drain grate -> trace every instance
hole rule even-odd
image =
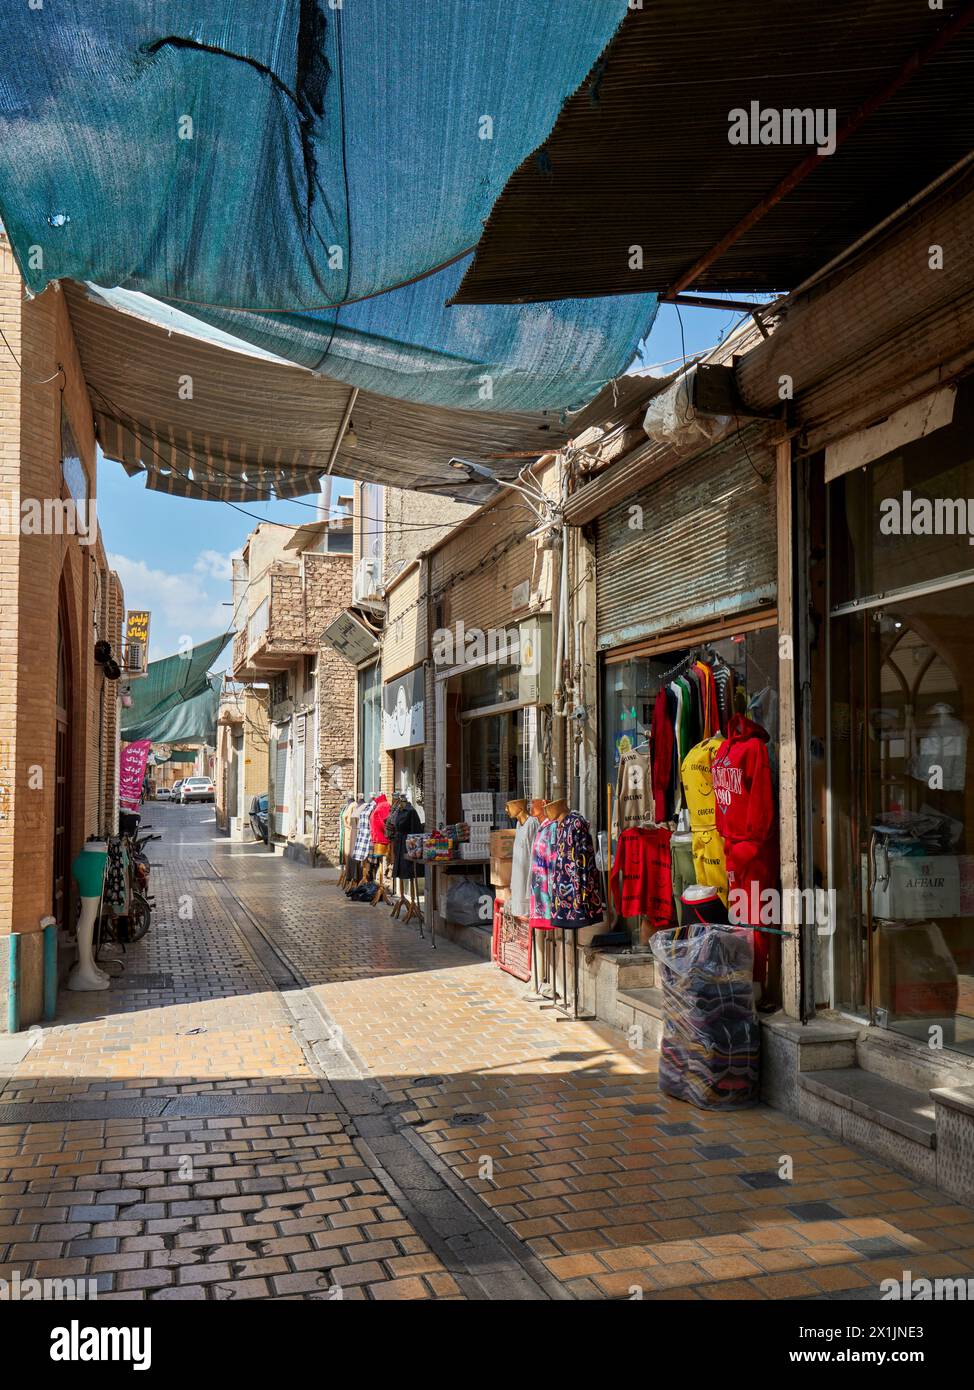
[[[487,1123],[488,1118],[486,1114],[466,1112],[456,1112],[451,1117],[449,1122],[451,1126],[481,1125]]]

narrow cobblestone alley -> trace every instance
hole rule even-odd
[[[372,906],[348,904],[328,875],[217,836],[212,808],[153,805],[147,816],[166,838],[153,846],[156,917],[108,994],[63,994],[57,1023],[26,1035],[30,1047],[2,1075],[0,1277],[97,1277],[102,1297],[186,1299],[283,1298],[878,1298],[880,1279],[974,1274],[974,1213],[815,1129],[764,1107],[724,1117],[693,1110],[658,1093],[654,1053],[632,1051],[621,1034],[594,1024],[559,1022],[530,1005],[512,979],[447,942],[436,946]],[[778,1176],[784,1155],[794,1160],[791,1182]]]

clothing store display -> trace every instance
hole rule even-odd
[[[384,793],[380,793],[375,799],[369,821],[372,844],[372,852],[374,853],[381,847],[388,848],[388,837],[386,831],[386,821],[391,807],[388,798]]]
[[[670,846],[672,832],[666,827],[641,827],[624,831],[618,842],[610,877],[610,889],[617,912],[623,917],[647,917],[653,931],[673,925],[674,916],[673,877]]]
[[[737,1108],[757,1103],[759,1094],[760,1028],[753,1007],[751,946],[747,934],[717,925],[696,924],[673,931],[657,932],[651,939],[651,948],[659,964],[664,1004],[664,1020],[658,1074],[660,1091],[706,1110]]]
[[[713,754],[711,760],[711,771],[715,802],[715,826],[726,842],[735,839],[766,840],[771,834],[775,824],[775,807],[769,757],[769,735],[764,728],[741,715],[735,715],[731,722],[727,738]]]
[[[533,843],[541,823],[535,816],[528,816],[515,830],[512,858],[509,905],[509,910],[512,915],[519,918],[528,917],[530,908],[530,881]]]
[[[592,836],[588,821],[576,811],[569,811],[558,824],[558,831],[554,843],[554,856],[551,870],[552,900],[551,925],[558,928],[577,929],[601,922],[604,916],[604,907]]]
[[[684,889],[696,883],[692,847],[693,838],[690,833],[681,832],[672,834],[670,841],[671,879],[672,893],[678,924],[683,925],[684,919],[681,900]]]
[[[691,830],[706,830],[715,828],[715,804],[712,775],[712,757],[724,742],[724,736],[718,732],[690,749],[681,766],[685,802],[689,810]]]
[[[405,797],[393,800],[385,825],[385,829],[391,848],[393,877],[400,879],[410,879],[423,872],[423,866],[407,856],[407,836],[422,833],[423,823],[416,809]]]
[[[554,820],[542,820],[533,843],[529,887],[529,921],[533,930],[552,930],[552,894],[553,888],[552,875],[555,853],[555,842],[558,831],[558,822]]]
[[[694,664],[694,669],[700,674],[703,690],[703,701],[704,707],[702,736],[708,739],[720,730],[720,717],[717,696],[714,669],[708,662],[699,661]]]
[[[726,664],[720,662],[715,665],[713,673],[718,713],[718,725],[720,732],[726,735],[733,712],[733,674]]]
[[[357,861],[363,861],[369,857],[372,845],[371,834],[371,816],[375,806],[375,797],[365,802],[359,807],[355,840],[352,857]]]
[[[104,902],[109,905],[124,904],[126,894],[125,881],[126,855],[119,838],[113,837],[107,841],[107,865],[105,871],[103,895]]]
[[[775,809],[767,731],[744,716],[736,714],[731,721],[726,741],[713,755],[711,763],[715,802],[716,828],[723,840],[729,894],[745,893],[747,906],[742,909],[746,925],[758,927],[761,923],[751,904],[760,904],[760,894],[766,888],[776,889],[778,877],[778,859]],[[764,982],[767,974],[768,937],[760,932],[754,932],[754,979]]]
[[[692,857],[696,884],[716,887],[726,907],[729,885],[724,844],[721,835],[715,830],[700,830],[692,832]]]
[[[649,759],[643,751],[631,751],[620,755],[615,802],[615,829],[617,834],[628,828],[641,825],[652,815],[652,792]]]

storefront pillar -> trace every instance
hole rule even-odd
[[[782,1009],[791,1018],[801,1017],[802,943],[802,926],[796,919],[791,905],[799,900],[798,757],[796,706],[796,654],[797,648],[793,576],[794,540],[793,467],[791,438],[776,443],[777,585],[779,636],[778,651],[779,705],[779,829],[782,904],[781,973]]]

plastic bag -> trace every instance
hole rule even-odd
[[[747,929],[701,924],[690,927],[657,931],[649,943],[658,963],[664,997],[664,1025],[659,1066],[659,1085],[662,1092],[707,1110],[733,1108],[756,1104],[759,1096],[760,1028],[754,1009],[752,981],[753,957],[752,933]]]
[[[484,926],[492,922],[494,897],[494,888],[467,877],[458,878],[454,876],[447,891],[445,917],[447,921],[455,925],[466,926]]]

